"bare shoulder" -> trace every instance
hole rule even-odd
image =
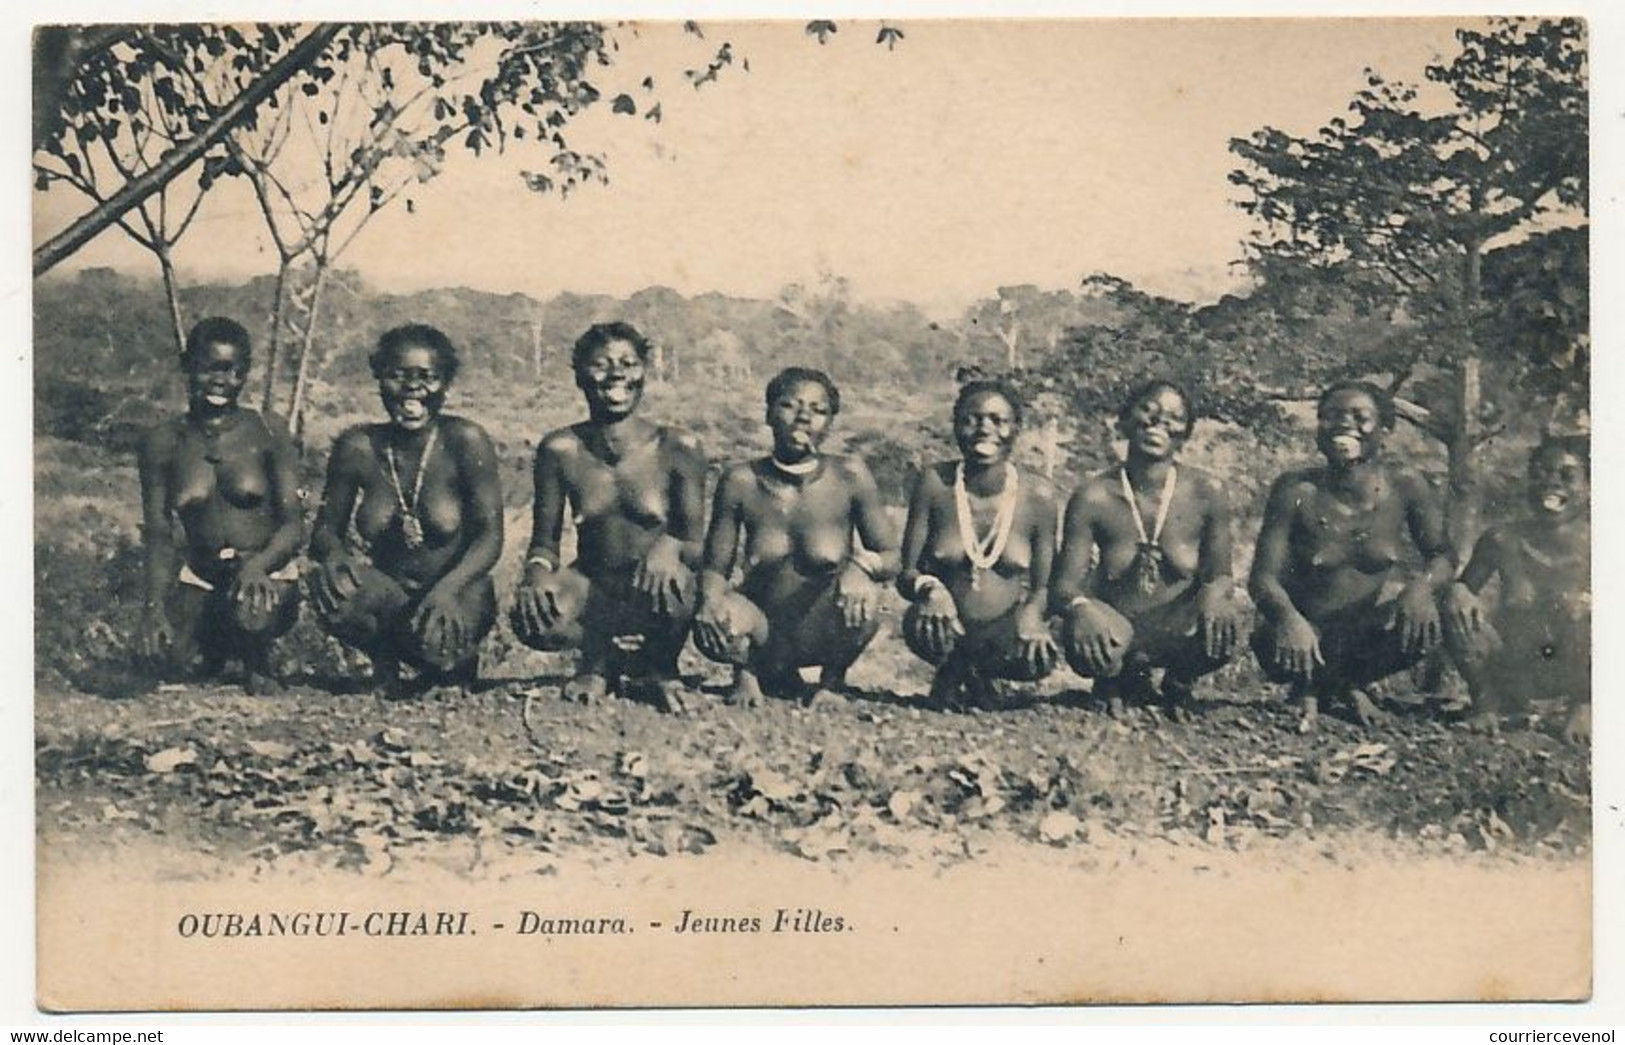
[[[1217,476],[1207,470],[1181,464],[1178,469],[1180,483],[1196,491],[1205,499],[1213,499],[1225,496],[1228,490]]]
[[[698,438],[688,431],[672,426],[661,425],[658,429],[658,435],[663,445],[679,453],[702,454],[702,447]]]
[[[1068,499],[1068,508],[1098,510],[1121,498],[1117,469],[1104,469],[1087,475]]]
[[[871,471],[867,463],[862,457],[850,455],[830,455],[828,460],[833,471],[849,484],[873,485],[874,481]]]
[[[656,430],[661,449],[668,461],[702,467],[706,465],[706,459],[699,439],[688,431],[675,427],[662,425]]]
[[[370,457],[372,453],[372,426],[368,424],[358,424],[345,429],[336,437],[333,445],[332,458],[334,462],[344,461],[348,462],[360,457]]]
[[[1042,510],[1054,511],[1057,503],[1057,493],[1054,484],[1043,476],[1023,470],[1021,474],[1021,481],[1027,497],[1034,506]]]
[[[158,458],[170,455],[178,443],[186,423],[184,417],[171,417],[156,422],[147,428],[141,437],[140,448],[141,454],[149,459]]]
[[[1324,469],[1314,466],[1308,466],[1288,470],[1280,475],[1271,486],[1269,498],[1272,505],[1295,505],[1312,496],[1324,483]]]
[[[728,465],[723,469],[718,485],[718,494],[735,498],[756,482],[756,467],[754,461],[740,461]]]
[[[479,453],[495,456],[495,444],[483,426],[469,418],[453,415],[442,415],[438,423],[442,434],[442,438],[449,449],[461,453]]]
[[[579,451],[584,444],[575,424],[553,430],[545,435],[538,446],[538,456],[568,457]]]
[[[1396,489],[1409,500],[1420,497],[1432,498],[1434,494],[1433,486],[1426,476],[1418,470],[1406,464],[1388,461],[1385,465],[1385,472]]]
[[[929,466],[922,471],[920,478],[920,488],[924,491],[933,493],[950,489],[954,482],[959,462],[950,460],[937,463]]]
[[[285,444],[291,447],[292,441],[289,427],[284,419],[274,411],[266,411],[262,412],[244,407],[245,413],[259,420],[264,431],[273,443],[280,445]]]

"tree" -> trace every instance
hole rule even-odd
[[[36,277],[51,269],[200,160],[233,128],[253,121],[258,110],[275,91],[306,68],[341,28],[335,24],[316,28],[282,52],[279,44],[291,42],[292,27],[259,27],[256,45],[230,27],[219,28],[220,37],[236,36],[242,51],[275,58],[262,68],[246,53],[233,60],[232,71],[242,77],[240,90],[217,108],[180,104],[172,114],[191,126],[191,133],[158,158],[149,168],[124,182],[72,225],[34,250],[33,270]],[[47,66],[43,96],[62,100],[54,116],[35,111],[36,150],[67,160],[70,139],[92,140],[102,126],[121,121],[120,112],[139,108],[126,93],[138,78],[152,76],[155,86],[174,77],[186,63],[203,60],[188,43],[189,33],[201,34],[196,47],[217,58],[225,46],[213,35],[214,27],[183,27],[168,39],[169,28],[156,27],[151,30],[101,35],[91,47],[37,47],[35,64]],[[71,81],[61,75],[61,65],[78,60],[79,65]],[[113,47],[114,43],[127,44],[130,52]]]
[[[1368,70],[1366,87],[1354,95],[1347,118],[1335,118],[1311,136],[1298,137],[1268,126],[1230,144],[1243,163],[1229,178],[1244,194],[1238,205],[1257,222],[1245,248],[1265,282],[1279,287],[1314,283],[1345,293],[1359,310],[1403,317],[1421,332],[1408,340],[1413,356],[1388,360],[1396,392],[1425,365],[1443,366],[1453,377],[1452,401],[1446,411],[1408,410],[1407,416],[1446,443],[1450,465],[1452,540],[1464,552],[1476,535],[1480,494],[1474,452],[1484,443],[1482,378],[1489,314],[1483,303],[1483,263],[1486,251],[1520,241],[1552,224],[1584,222],[1587,204],[1587,64],[1583,24],[1576,19],[1495,19],[1483,30],[1458,30],[1456,57],[1427,67],[1425,76],[1449,95],[1443,109],[1425,110],[1417,89]]]

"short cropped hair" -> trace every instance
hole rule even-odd
[[[1391,429],[1395,426],[1397,419],[1393,398],[1390,392],[1370,381],[1358,379],[1345,379],[1333,383],[1324,390],[1317,401],[1316,409],[1317,415],[1338,392],[1353,391],[1367,395],[1376,405],[1383,428]]]
[[[647,360],[652,350],[651,342],[630,324],[622,321],[593,323],[574,343],[571,359],[572,369],[579,371],[593,352],[614,341],[624,341],[631,344],[641,360]]]
[[[841,403],[840,392],[833,380],[822,370],[797,366],[792,366],[782,370],[771,379],[766,387],[764,395],[765,406],[770,409],[777,400],[794,386],[805,383],[813,383],[821,385],[825,390],[829,401],[831,418],[839,414]]]
[[[216,316],[203,319],[192,327],[186,338],[181,360],[183,368],[189,370],[196,366],[211,345],[223,343],[236,347],[241,355],[241,365],[246,370],[252,359],[251,337],[241,323],[229,318]]]
[[[1549,454],[1560,454],[1573,456],[1584,464],[1587,477],[1590,478],[1590,442],[1588,436],[1575,434],[1567,435],[1547,435],[1531,450],[1528,463],[1531,468],[1542,457]]]
[[[381,378],[403,351],[408,347],[417,346],[428,348],[435,354],[437,366],[445,383],[450,384],[458,373],[460,362],[457,350],[445,333],[433,326],[417,322],[392,328],[379,337],[376,348],[369,356],[368,362],[374,378]]]
[[[1004,398],[1011,408],[1013,420],[1017,427],[1022,427],[1024,415],[1024,405],[1020,396],[1009,383],[996,379],[979,378],[968,381],[961,385],[953,405],[952,414],[953,423],[957,427],[961,420],[964,412],[975,397],[986,394],[996,394]]]
[[[1128,427],[1134,408],[1158,392],[1165,390],[1170,391],[1179,397],[1186,411],[1186,421],[1184,436],[1189,437],[1194,431],[1197,419],[1197,414],[1194,400],[1188,391],[1178,383],[1168,379],[1158,378],[1148,380],[1138,385],[1122,403],[1117,416],[1119,430]]]

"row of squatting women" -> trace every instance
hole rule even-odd
[[[1022,422],[1020,397],[997,381],[964,384],[951,413],[960,458],[925,468],[913,488],[900,544],[866,463],[820,450],[841,409],[840,391],[825,373],[792,366],[767,385],[765,403],[772,453],[723,470],[705,527],[706,458],[692,437],[639,416],[650,343],[624,322],[590,328],[571,354],[588,419],[546,435],[535,454],[533,532],[510,617],[516,637],[534,649],[580,651],[566,697],[588,703],[616,690],[678,712],[693,698],[677,676],[678,656],[690,631],[701,653],[734,669],[729,699],[750,706],[768,695],[825,701],[845,689],[847,671],[877,633],[889,581],[907,600],[902,637],[935,671],[930,698],[939,707],[999,706],[1001,681],[1042,679],[1064,659],[1115,712],[1146,701],[1183,716],[1196,681],[1235,657],[1247,617],[1232,584],[1232,517],[1223,481],[1177,460],[1197,421],[1188,393],[1164,380],[1136,389],[1117,417],[1128,450],[1121,465],[1085,479],[1061,514],[1053,487],[1011,460]],[[1583,440],[1548,440],[1531,456],[1529,516],[1485,533],[1459,580],[1445,539],[1442,508],[1427,481],[1381,451],[1395,416],[1386,392],[1362,381],[1331,386],[1317,405],[1317,443],[1325,464],[1283,474],[1269,495],[1248,588],[1260,614],[1251,645],[1268,678],[1292,687],[1308,730],[1326,702],[1343,704],[1363,723],[1380,714],[1366,688],[1445,645],[1473,695],[1472,724],[1491,728],[1538,686],[1569,700],[1568,735],[1589,736],[1589,473]],[[443,412],[459,356],[437,328],[413,324],[386,332],[370,360],[387,420],[350,428],[335,441],[309,551],[308,596],[324,629],[370,657],[380,690],[391,697],[470,682],[499,608],[491,573],[503,544],[496,449],[479,423]],[[238,404],[251,360],[247,333],[231,320],[209,319],[193,329],[185,355],[188,414],[150,432],[140,454],[149,582],[143,649],[173,666],[217,672],[229,656],[241,660],[251,689],[271,688],[267,652],[297,615],[294,561],[303,538],[292,445],[283,426]],[[578,535],[574,561],[559,559],[567,511]],[[1500,601],[1483,599],[1498,578]]]

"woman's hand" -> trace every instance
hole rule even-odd
[[[457,593],[441,583],[431,589],[414,614],[411,622],[412,628],[421,641],[425,650],[446,661],[460,659],[471,636],[465,625]]]
[[[957,644],[957,640],[965,634],[952,594],[941,582],[925,584],[926,591],[915,600],[920,607],[918,619],[923,642],[929,652],[937,659],[945,658]]]
[[[1206,586],[1198,596],[1198,617],[1205,653],[1210,660],[1229,660],[1238,643],[1241,626],[1241,613],[1227,584]]]
[[[1294,612],[1280,624],[1274,652],[1277,668],[1294,676],[1306,679],[1311,677],[1317,667],[1323,667],[1325,662],[1319,643],[1319,635],[1314,627],[1302,614]]]
[[[732,661],[728,651],[734,642],[733,628],[726,612],[724,598],[702,599],[697,608],[692,627],[694,641],[697,649],[710,659],[726,663]]]
[[[1052,633],[1043,606],[1036,603],[1027,603],[1019,610],[1016,622],[1016,638],[1018,655],[1026,669],[1036,678],[1046,675],[1053,669],[1059,658],[1059,650]]]
[[[1399,630],[1402,647],[1406,652],[1424,652],[1438,645],[1442,639],[1442,624],[1438,603],[1432,588],[1424,578],[1410,581],[1398,597],[1390,627]]]
[[[1472,638],[1480,634],[1488,621],[1481,599],[1465,584],[1458,582],[1453,584],[1445,596],[1444,605],[1445,620],[1460,637]]]
[[[362,561],[358,556],[345,552],[337,552],[320,561],[311,575],[309,587],[312,603],[319,612],[325,615],[335,614],[343,602],[361,589],[360,571]]]
[[[267,619],[276,609],[278,598],[276,583],[269,578],[263,567],[251,562],[245,562],[238,571],[229,594],[234,603],[254,619]]]
[[[879,586],[868,573],[850,559],[842,568],[835,582],[835,596],[837,607],[841,610],[845,627],[854,631],[863,628],[879,616],[881,594]]]
[[[1089,674],[1098,677],[1114,675],[1121,664],[1122,652],[1127,646],[1133,634],[1123,630],[1124,619],[1099,601],[1091,600],[1075,602],[1069,609],[1068,622],[1064,633],[1068,646],[1069,657],[1082,664]]]
[[[687,571],[681,557],[682,543],[673,537],[665,534],[655,540],[635,569],[632,582],[634,588],[648,598],[658,614],[668,616],[675,614],[684,601],[683,589]]]
[[[175,629],[162,608],[151,605],[144,613],[138,641],[138,646],[141,656],[150,661],[159,661],[166,657],[175,646]]]

